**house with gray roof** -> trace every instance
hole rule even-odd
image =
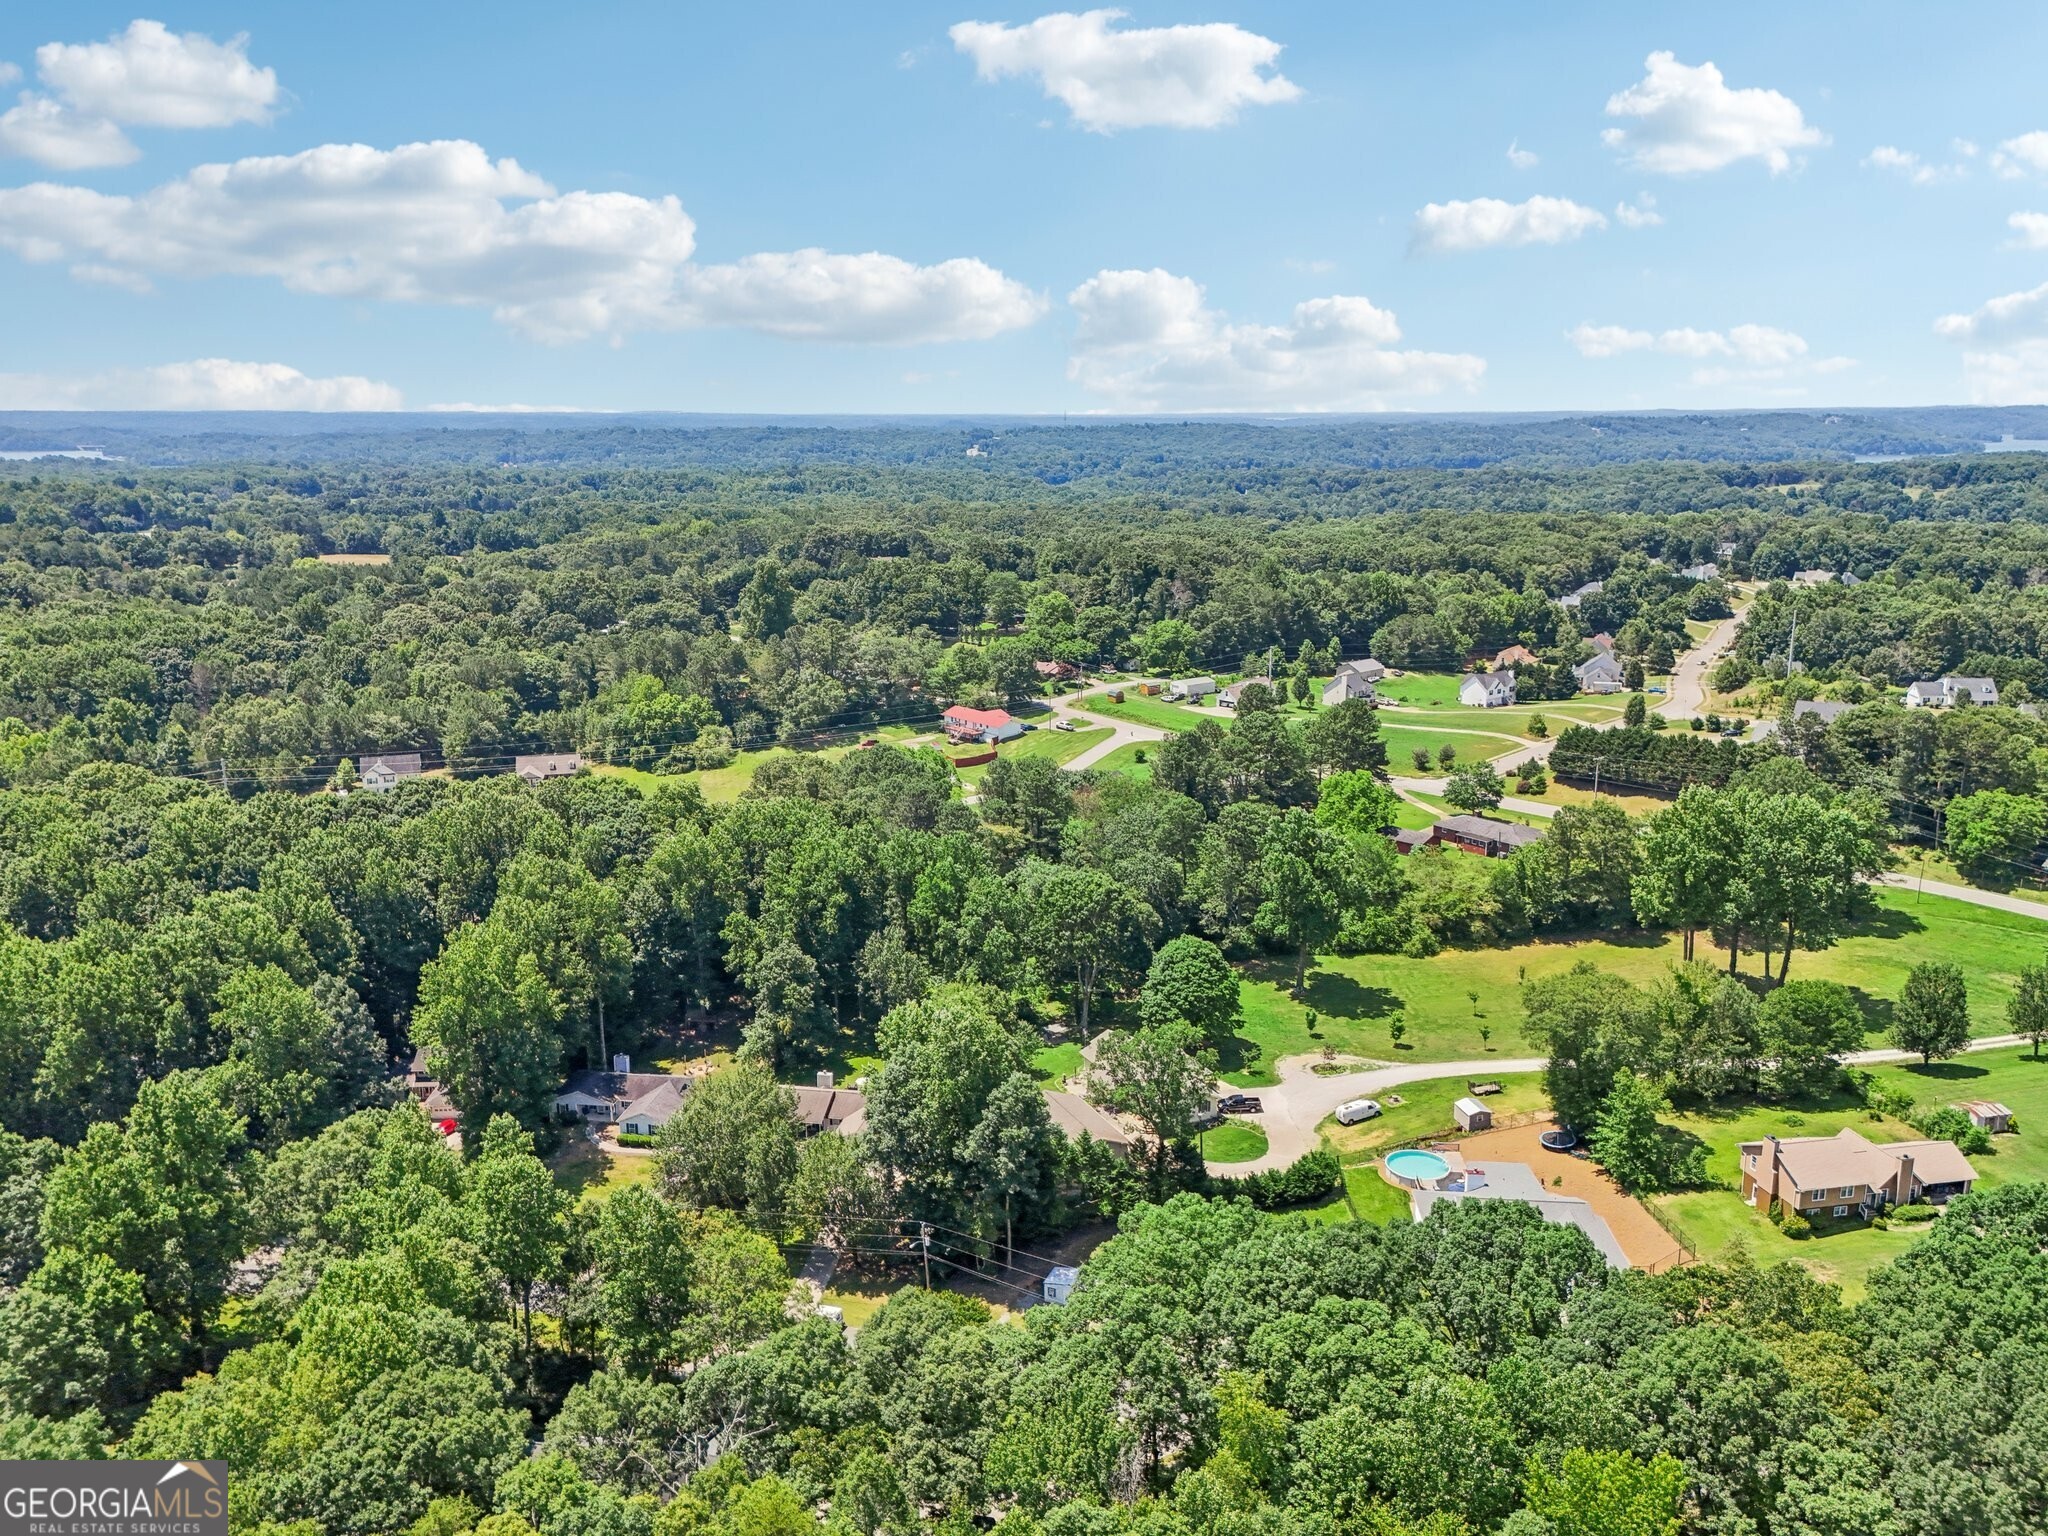
[[[421,777],[423,770],[421,753],[413,752],[380,754],[363,758],[358,767],[358,784],[363,790],[380,793],[393,789],[403,780]]]

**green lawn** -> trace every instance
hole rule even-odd
[[[1193,729],[1204,717],[1198,713],[1166,701],[1163,696],[1144,696],[1130,688],[1121,703],[1112,702],[1104,694],[1094,694],[1076,701],[1078,706],[1092,713],[1145,725],[1172,732],[1184,732]]]
[[[1200,1136],[1202,1157],[1209,1162],[1226,1164],[1250,1162],[1264,1155],[1268,1148],[1268,1138],[1256,1124],[1226,1119],[1222,1124]]]
[[[1068,1078],[1081,1071],[1083,1064],[1080,1043],[1068,1042],[1059,1045],[1042,1047],[1031,1056],[1031,1065],[1043,1088],[1064,1089]]]
[[[1514,750],[1521,744],[1520,739],[1510,735],[1486,735],[1445,732],[1429,729],[1427,721],[1414,727],[1389,723],[1399,717],[1382,715],[1380,719],[1380,735],[1387,748],[1389,772],[1398,775],[1415,775],[1421,773],[1433,776],[1449,771],[1440,763],[1439,754],[1444,746],[1449,745],[1456,755],[1453,767],[1489,759]],[[1411,755],[1418,747],[1427,753],[1429,764],[1427,770],[1415,768]]]
[[[841,1307],[846,1325],[856,1328],[865,1325],[901,1286],[900,1282],[854,1276],[849,1270],[845,1279],[827,1287],[821,1293],[821,1304]]]
[[[1045,728],[1027,732],[1022,736],[998,746],[999,760],[1043,759],[1057,764],[1064,763],[1108,739],[1113,733],[1108,726],[1064,732]],[[994,764],[984,764],[956,770],[957,776],[969,786],[978,782]]]
[[[1417,800],[1424,802],[1440,817],[1463,813],[1441,796],[1411,789],[1409,793]],[[1487,813],[1494,818],[1535,826],[1546,826],[1549,818],[1503,808]],[[1514,794],[1513,781],[1510,777],[1507,782],[1509,794]]]
[[[1460,1079],[1430,1079],[1374,1094],[1384,1108],[1381,1116],[1347,1127],[1327,1118],[1321,1128],[1324,1144],[1339,1152],[1347,1166],[1362,1164],[1384,1151],[1456,1131],[1452,1105],[1469,1091],[1467,1081]],[[1500,1118],[1549,1107],[1539,1072],[1496,1076],[1503,1091],[1484,1100]],[[1393,1095],[1404,1100],[1399,1106],[1388,1102]]]
[[[1151,774],[1150,757],[1159,744],[1154,743],[1126,743],[1092,765],[1096,771],[1125,773],[1140,782],[1149,782]],[[1146,761],[1138,760],[1141,753],[1145,755]]]
[[[550,1160],[557,1182],[572,1197],[587,1200],[600,1199],[619,1188],[652,1180],[657,1171],[657,1159],[650,1154],[608,1153],[579,1134]]]
[[[1412,1212],[1408,1192],[1388,1184],[1372,1166],[1349,1166],[1344,1169],[1345,1198],[1356,1220],[1381,1225],[1396,1219],[1411,1219]]]
[[[1852,1299],[1862,1292],[1870,1270],[1910,1247],[1926,1228],[1902,1226],[1880,1231],[1856,1219],[1818,1223],[1813,1237],[1792,1241],[1739,1197],[1738,1143],[1770,1134],[1785,1136],[1831,1135],[1848,1126],[1876,1143],[1916,1138],[1919,1132],[1899,1120],[1880,1117],[1843,1097],[1786,1106],[1748,1106],[1674,1116],[1672,1123],[1706,1143],[1708,1173],[1716,1189],[1659,1197],[1658,1202],[1703,1258],[1726,1258],[1740,1246],[1761,1263],[1794,1258],[1824,1278],[1838,1281]],[[1970,1053],[1951,1061],[1877,1068],[1874,1074],[1882,1086],[1911,1095],[1926,1110],[1966,1098],[2001,1100],[2015,1111],[2018,1133],[1996,1137],[1992,1154],[1973,1157],[1981,1189],[2018,1179],[2048,1179],[2048,1061],[2034,1061],[2022,1049]]]
[[[1332,1045],[1342,1052],[1381,1059],[1452,1060],[1529,1054],[1521,1034],[1519,990],[1523,979],[1562,972],[1583,958],[1640,984],[1656,979],[1680,958],[1676,936],[1636,933],[1604,938],[1534,941],[1510,948],[1449,949],[1425,960],[1395,955],[1323,956],[1310,967],[1304,999],[1290,996],[1291,966],[1276,956],[1248,966],[1243,990],[1244,1038],[1261,1047],[1257,1062],[1226,1074],[1242,1087],[1270,1084],[1274,1060]],[[2030,916],[2003,913],[1944,898],[1887,889],[1876,893],[1877,916],[1830,951],[1794,954],[1791,976],[1841,981],[1857,993],[1871,1018],[1875,1045],[1911,964],[1932,954],[1958,962],[1969,978],[1974,1033],[1999,1034],[2017,970],[2048,953],[2048,924]],[[1725,966],[1727,957],[1701,936],[1697,954],[1708,963]],[[1397,1052],[1386,1027],[1398,1015],[1408,1027]],[[1320,1013],[1319,1035],[1311,1037],[1305,1028],[1304,1009]],[[1742,970],[1754,977],[1759,961],[1746,955]],[[1492,1030],[1488,1046],[1478,1038],[1482,1025]]]
[[[1383,677],[1375,686],[1377,696],[1405,705],[1457,705],[1463,673],[1436,673],[1409,671],[1397,678],[1392,676]]]

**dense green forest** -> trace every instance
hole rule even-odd
[[[1642,995],[1579,971],[1524,993],[1554,1099],[1587,1124],[1639,1077],[1700,1106],[1833,1084],[1866,1023],[1850,989],[1796,973],[1871,913],[1867,881],[1936,816],[1959,863],[2024,869],[2048,819],[2048,727],[2024,706],[2048,691],[2048,459],[2014,452],[1853,464],[1846,454],[1956,447],[2004,412],[1916,420],[1783,418],[1618,418],[1629,447],[1557,448],[1586,422],[1345,424],[1275,439],[1272,427],[566,428],[260,435],[109,423],[178,463],[13,464],[0,484],[0,1456],[200,1456],[229,1462],[235,1529],[272,1536],[891,1536],[1004,1528],[1007,1536],[2020,1535],[2048,1522],[2048,1189],[2024,1181],[1963,1198],[1854,1303],[1793,1265],[1695,1264],[1657,1276],[1611,1270],[1585,1235],[1509,1203],[1445,1204],[1422,1222],[1321,1224],[1283,1209],[1329,1191],[1333,1159],[1221,1186],[1191,1145],[1197,1108],[1241,1046],[1239,965],[1300,982],[1316,955],[1433,953],[1595,931],[1706,933],[1763,971],[1724,979],[1695,964]],[[1741,742],[1632,708],[1621,729],[1561,731],[1554,766],[1683,793],[1649,817],[1573,802],[1512,858],[1395,852],[1381,713],[1364,701],[1286,710],[1268,688],[1150,748],[1143,775],[1004,757],[964,796],[950,762],[924,745],[776,755],[718,803],[691,776],[759,746],[842,746],[955,701],[1020,705],[1045,693],[1039,661],[1157,673],[1328,670],[1344,656],[1450,671],[1518,643],[1555,660],[1529,683],[1561,693],[1593,633],[1655,671],[1740,599],[1748,620],[1717,681],[1779,729]],[[574,1068],[710,1051],[735,1057],[691,1092],[638,1181],[581,1200],[564,1184],[556,1088]],[[1069,1304],[1001,1315],[956,1291],[906,1289],[849,1334],[790,1300],[793,1271],[819,1249],[912,1276],[925,1248],[1015,1301],[1018,1250],[1113,1221]],[[1149,1133],[1128,1162],[1052,1127],[1033,1055],[1104,1023],[1098,1098]],[[866,1130],[804,1137],[784,1087],[821,1069],[867,1076]],[[2000,680],[1997,708],[1906,711],[1899,684],[1959,668]],[[364,756],[410,749],[439,769],[384,793],[348,792]],[[461,1116],[453,1150],[402,1085],[415,1054]],[[506,770],[538,748],[629,770],[527,784]],[[1497,775],[1454,775],[1452,803],[1498,806]],[[1816,695],[1852,706],[1828,720],[1792,708]],[[1733,458],[1743,432],[1786,450]]]

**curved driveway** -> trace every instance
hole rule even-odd
[[[1225,1178],[1288,1166],[1319,1145],[1318,1126],[1342,1103],[1357,1097],[1381,1097],[1385,1091],[1411,1083],[1445,1078],[1484,1079],[1502,1074],[1538,1071],[1546,1065],[1543,1058],[1492,1058],[1478,1061],[1422,1062],[1382,1065],[1355,1072],[1322,1076],[1312,1070],[1322,1057],[1305,1055],[1283,1059],[1278,1065],[1279,1084],[1250,1091],[1262,1099],[1263,1109],[1259,1115],[1232,1117],[1258,1125],[1268,1137],[1268,1151],[1257,1159],[1240,1163],[1207,1165],[1212,1173]],[[1239,1091],[1226,1084],[1218,1084],[1221,1092]]]

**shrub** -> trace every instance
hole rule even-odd
[[[1916,1205],[1894,1206],[1887,1214],[1888,1220],[1894,1224],[1913,1224],[1931,1222],[1940,1215],[1940,1208],[1932,1205]]]
[[[1933,1110],[1910,1122],[1928,1139],[1953,1141],[1966,1155],[1983,1155],[1992,1151],[1990,1134],[1976,1124],[1961,1110],[1948,1105]]]
[[[1245,1196],[1258,1208],[1268,1210],[1320,1200],[1336,1193],[1341,1186],[1342,1172],[1340,1160],[1335,1152],[1324,1149],[1306,1154],[1288,1167],[1239,1177],[1224,1177],[1211,1180],[1211,1193],[1222,1197]]]
[[[1795,1210],[1781,1211],[1778,1221],[1780,1229],[1788,1239],[1800,1240],[1810,1237],[1813,1229],[1807,1217]]]
[[[616,1138],[617,1144],[623,1147],[642,1148],[651,1148],[657,1146],[658,1140],[657,1136],[622,1132]]]

